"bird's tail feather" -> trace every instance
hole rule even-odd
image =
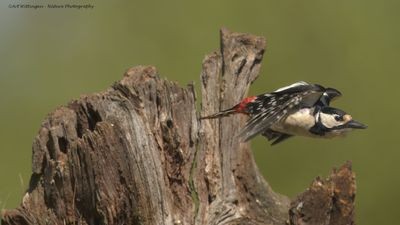
[[[213,119],[223,117],[225,117],[237,112],[236,107],[236,106],[233,107],[229,109],[225,110],[224,110],[214,114],[207,116],[202,117],[200,118],[201,120],[204,119]]]

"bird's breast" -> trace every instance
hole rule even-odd
[[[306,136],[310,136],[312,135],[309,131],[309,129],[315,125],[315,119],[313,115],[313,109],[309,108],[303,108],[288,115],[286,118],[272,126],[271,129],[275,131],[292,135]]]

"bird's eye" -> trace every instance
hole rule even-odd
[[[342,119],[342,117],[338,115],[334,116],[334,117],[336,121],[341,121]]]

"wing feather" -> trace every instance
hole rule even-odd
[[[318,100],[323,93],[323,90],[311,89],[307,91],[294,92],[288,93],[281,95],[277,93],[273,93],[264,95],[259,99],[263,99],[263,102],[254,102],[255,105],[253,110],[249,112],[251,116],[244,127],[240,132],[238,136],[239,136],[240,140],[245,142],[263,132],[284,118],[299,106],[300,106],[304,103],[308,104],[314,104]],[[310,99],[315,99],[315,101],[314,100],[310,101]]]
[[[249,119],[244,127],[239,134],[239,138],[245,142],[256,136],[272,126],[275,123],[282,119],[288,111],[288,106],[292,104],[294,105],[298,98],[294,98],[290,95],[285,97],[286,98],[284,102],[273,107],[267,107],[259,113],[253,116]],[[281,101],[283,100],[285,99],[281,99]]]

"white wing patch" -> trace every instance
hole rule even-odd
[[[294,83],[290,85],[283,87],[280,88],[274,91],[275,92],[279,92],[290,89],[291,88],[299,86],[303,86],[310,85],[309,83],[303,81],[299,81],[299,82]]]

